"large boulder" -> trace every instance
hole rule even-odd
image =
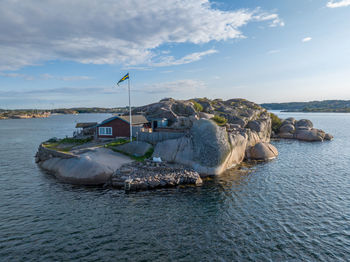
[[[306,119],[302,119],[298,121],[295,124],[296,129],[300,129],[302,127],[313,128],[313,124],[310,120]]]
[[[174,162],[186,165],[192,167],[203,176],[208,175],[215,175],[220,174],[230,167],[242,162],[244,158],[248,140],[248,136],[243,133],[237,132],[228,134],[224,127],[217,126],[213,121],[202,119],[194,123],[191,129],[190,136],[177,139],[173,139],[160,142],[156,145],[153,155],[155,157],[159,157],[165,161]],[[258,136],[255,133],[255,137],[259,140]]]
[[[106,183],[110,178],[115,170],[117,170],[121,165],[132,162],[129,157],[123,155],[112,151],[112,150],[104,148],[98,148],[84,153],[74,158],[64,159],[58,157],[54,157],[38,163],[44,169],[54,173],[54,174],[60,181],[73,184],[86,185],[100,185]]]
[[[218,126],[213,121],[207,120],[202,119],[194,123],[194,124],[191,130],[192,140],[193,138],[194,154],[194,160],[202,165],[212,167],[222,164],[230,152],[230,146],[226,129]]]
[[[184,117],[182,116],[177,117],[176,121],[171,126],[171,128],[180,129],[190,129],[192,126],[194,122],[198,120],[198,117],[196,115],[192,115],[188,117]]]
[[[313,129],[309,130],[296,130],[295,137],[295,138],[299,140],[312,142],[317,141],[323,141],[325,137],[325,133],[321,130],[317,129]]]
[[[246,126],[248,128],[256,132],[261,140],[264,142],[268,142],[270,141],[271,133],[271,120],[270,118],[266,118],[266,119],[253,120],[248,122]]]
[[[282,125],[288,124],[295,125],[296,121],[296,119],[292,117],[288,118],[287,117],[284,121],[283,119]]]
[[[288,122],[287,123],[283,122],[286,123],[282,125],[279,130],[280,133],[294,133],[295,129],[294,125],[293,125]]]
[[[273,159],[277,157],[278,156],[278,152],[276,148],[272,145],[270,143],[266,143],[262,142],[260,143],[258,143],[252,147],[248,148],[246,152],[246,158],[249,160],[260,160],[264,161]]]

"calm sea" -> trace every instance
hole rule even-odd
[[[335,138],[332,142],[312,143],[293,141],[273,141],[280,154],[277,159],[268,163],[242,167],[217,178],[205,182],[202,187],[187,187],[126,194],[122,191],[92,187],[81,187],[60,183],[37,167],[34,161],[35,152],[40,142],[52,137],[64,137],[73,133],[75,121],[100,121],[109,116],[101,114],[59,115],[44,119],[0,120],[0,261],[292,261],[350,261],[350,114],[312,114],[282,113],[282,117],[310,118],[316,126],[333,134]]]

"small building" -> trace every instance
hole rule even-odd
[[[151,127],[153,131],[155,131],[159,128],[166,128],[168,125],[168,120],[165,118],[155,118],[151,119]]]
[[[125,116],[114,116],[103,121],[96,126],[96,136],[101,139],[121,137],[130,137],[130,120],[129,115]],[[142,115],[132,115],[133,136],[135,136],[137,132],[141,132],[145,129],[151,128],[150,127],[149,121]]]
[[[80,123],[77,123],[75,127],[75,128],[79,129],[78,130],[74,132],[73,136],[75,137],[86,136],[91,136],[95,135],[96,128],[97,122],[84,122]]]

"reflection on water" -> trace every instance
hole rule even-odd
[[[247,164],[231,169],[221,176],[207,179],[202,187],[181,187],[126,194],[122,191],[93,187],[81,187],[60,183],[50,175],[43,172],[35,165],[33,156],[40,142],[54,136],[63,137],[72,133],[76,121],[100,121],[108,116],[104,115],[55,116],[45,119],[9,120],[0,121],[0,261],[180,261],[347,261],[350,250],[350,135],[346,128],[350,126],[350,115],[342,114],[283,114],[284,118],[295,115],[299,118],[310,118],[316,126],[335,135],[335,141],[322,143],[310,143],[287,140],[273,141],[279,152],[279,158],[267,163]]]

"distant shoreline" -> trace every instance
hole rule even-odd
[[[299,102],[275,103],[264,103],[260,105],[268,110],[279,110],[283,112],[291,112],[314,113],[350,113],[350,100],[325,100],[321,101]]]
[[[86,108],[52,109],[48,110],[42,109],[39,110],[35,109],[20,109],[8,110],[0,109],[0,120],[11,119],[20,119],[41,118],[46,118],[52,115],[61,115],[70,114],[75,115],[85,113],[96,113],[119,114],[127,112],[128,109],[124,107],[120,108],[99,108],[93,107],[95,108]]]

